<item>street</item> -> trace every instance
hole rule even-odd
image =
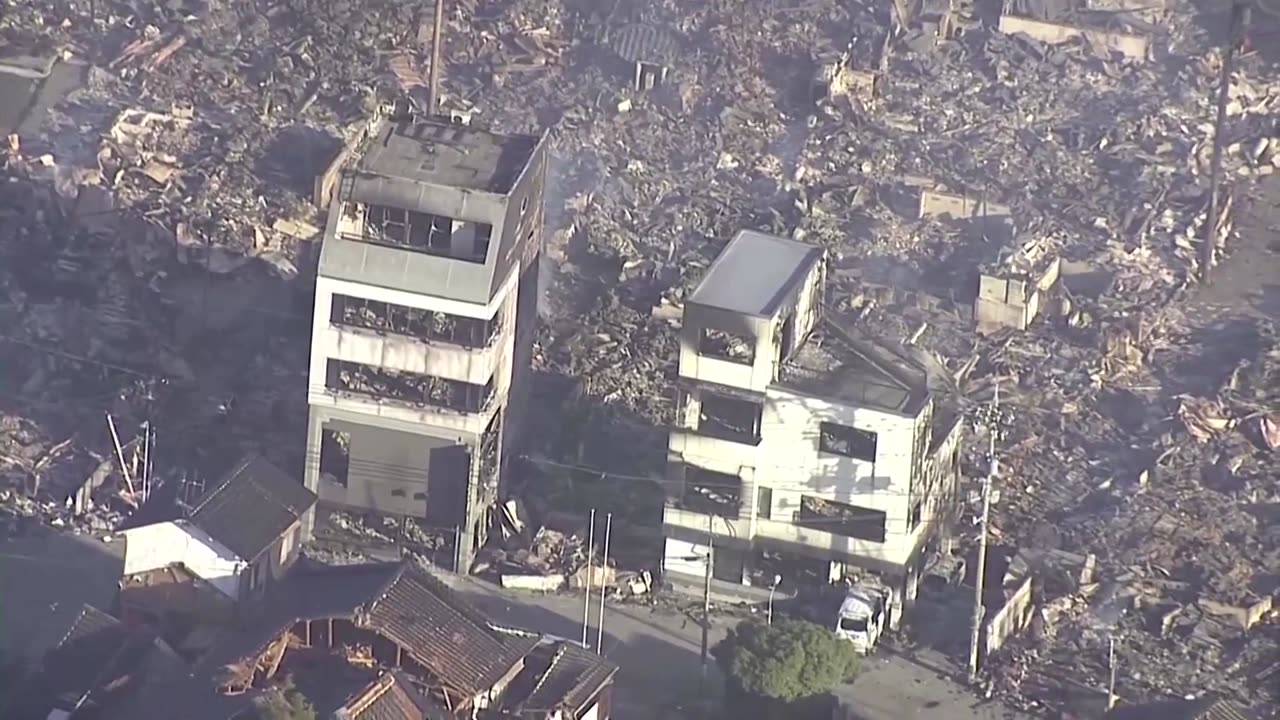
[[[604,654],[621,666],[615,696],[615,715],[621,720],[672,719],[678,707],[687,707],[708,694],[717,694],[721,679],[713,661],[708,669],[706,693],[700,693],[701,671],[700,654],[701,630],[696,621],[674,610],[611,604],[605,610]],[[944,657],[924,655],[912,659],[883,648],[863,662],[861,672],[855,682],[840,689],[839,695],[855,700],[861,720],[1020,720],[1029,716],[994,702],[980,702],[967,687],[949,679]],[[480,580],[435,571],[440,577],[498,623],[581,641],[582,636],[583,596],[545,595],[507,591]],[[734,619],[714,617],[709,637],[711,646],[723,638]],[[599,597],[592,597],[589,644],[596,645],[599,611]]]

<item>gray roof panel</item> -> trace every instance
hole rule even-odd
[[[807,272],[823,255],[822,248],[751,230],[739,232],[715,260],[690,299],[692,303],[758,317],[771,317],[787,295],[796,289]]]

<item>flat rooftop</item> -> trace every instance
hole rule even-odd
[[[789,294],[797,290],[807,273],[823,255],[822,248],[751,230],[739,232],[715,260],[689,300],[695,304],[757,317],[771,317]]]
[[[929,397],[927,372],[915,363],[894,353],[874,340],[858,335],[825,316],[806,340],[782,367],[777,385],[796,392],[907,416],[915,416],[927,403]]]
[[[354,169],[359,172],[391,178],[499,194],[508,194],[535,153],[540,137],[524,135],[505,135],[446,121],[418,119],[388,124],[366,141]]]

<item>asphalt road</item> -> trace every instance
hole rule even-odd
[[[621,720],[655,720],[682,717],[678,709],[695,706],[701,697],[716,703],[721,679],[713,663],[708,668],[706,686],[702,686],[701,630],[696,621],[676,611],[631,605],[608,605],[605,611],[604,653],[621,667],[615,698],[615,715]],[[1029,717],[997,703],[979,701],[967,687],[950,679],[954,671],[941,656],[921,655],[909,658],[882,649],[864,661],[857,681],[840,689],[840,695],[854,700],[861,720],[1020,720]],[[498,623],[582,641],[583,596],[549,595],[510,592],[478,580],[450,575],[442,578]],[[713,645],[721,639],[734,619],[714,618],[708,641]],[[599,602],[597,595],[591,602],[589,642],[594,648],[598,632]]]

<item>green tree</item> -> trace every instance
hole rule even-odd
[[[317,720],[317,715],[315,709],[307,698],[295,688],[291,677],[286,677],[280,685],[272,689],[259,699],[256,716],[256,720]]]
[[[857,669],[857,655],[851,644],[837,637],[830,629],[813,623],[790,619],[783,619],[770,625],[754,622],[741,624],[712,650],[714,656],[730,681],[730,689],[747,695],[789,703],[829,693],[836,685],[852,679]]]

